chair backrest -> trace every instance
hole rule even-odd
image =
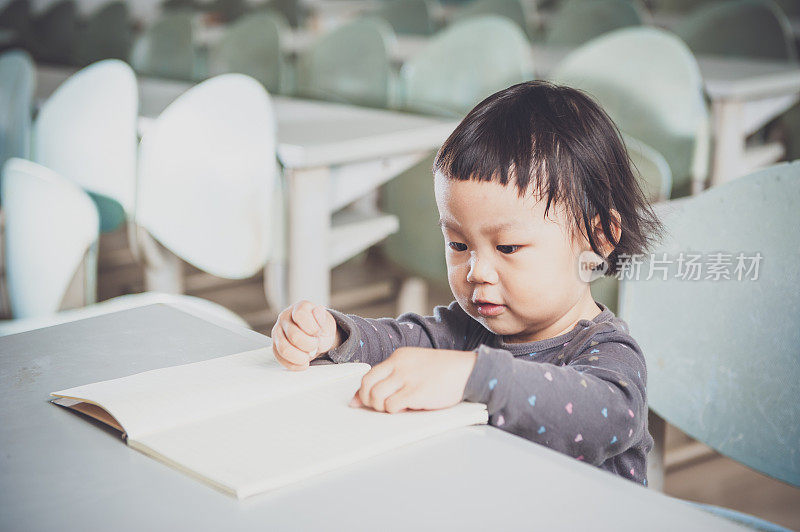
[[[646,9],[638,0],[567,0],[559,8],[553,16],[549,24],[545,41],[548,45],[557,46],[577,46],[585,43],[596,37],[614,30],[631,26],[639,26],[643,24],[643,15]]]
[[[70,64],[73,58],[77,32],[77,9],[73,0],[62,0],[52,5],[45,12],[33,18],[32,23],[34,57],[39,61],[47,63]]]
[[[672,186],[672,175],[669,165],[664,157],[657,151],[643,142],[627,135],[622,135],[633,167],[634,173],[638,177],[639,183],[648,200],[652,203],[668,200]]]
[[[461,8],[454,14],[453,21],[458,22],[473,17],[480,17],[490,15],[502,16],[511,20],[518,25],[526,36],[529,35],[527,21],[528,17],[526,8],[520,0],[473,0]]]
[[[257,80],[241,74],[224,74],[194,86],[174,101],[159,117],[141,140],[136,223],[174,254],[204,271],[224,278],[247,278],[263,267],[270,254],[270,201],[277,170],[276,153],[276,122],[269,94]]]
[[[281,14],[270,12],[261,12],[242,17],[227,30],[222,40],[211,52],[209,70],[214,75],[225,73],[240,73],[248,75],[260,81],[271,92],[276,93],[281,91],[282,83],[287,74],[282,54],[281,46],[289,32],[288,24]]]
[[[374,15],[382,18],[388,22],[397,34],[424,35],[432,35],[436,30],[436,25],[431,13],[432,11],[432,4],[431,0],[389,0],[382,5],[379,9],[374,12]]]
[[[755,469],[794,485],[800,485],[800,432],[798,398],[800,394],[800,289],[800,266],[800,233],[790,229],[797,222],[797,206],[800,201],[800,162],[778,165],[711,189],[695,197],[663,205],[659,211],[668,231],[665,241],[655,250],[654,259],[643,264],[637,281],[634,269],[623,275],[620,300],[621,314],[644,351],[648,368],[648,401],[657,413],[684,432],[724,454]],[[655,274],[648,279],[651,265]]]
[[[20,50],[13,50],[0,55],[0,166],[11,157],[29,158],[30,149],[31,121],[32,106],[35,89],[35,67],[32,59],[27,52]]]
[[[703,83],[696,60],[686,45],[671,33],[651,27],[638,27],[617,30],[592,40],[568,55],[552,74],[554,80],[586,91],[596,98],[622,131],[638,139],[657,150],[669,163],[673,179],[672,198],[689,195],[693,181],[703,181],[707,175],[710,144],[709,114],[704,100]]]
[[[127,214],[133,213],[135,190],[138,105],[138,92],[135,74],[127,64],[119,60],[111,59],[98,62],[78,72],[63,82],[41,107],[33,126],[32,151],[33,160],[55,171],[90,192],[107,197],[120,204]],[[111,229],[123,221],[107,218],[113,212],[102,211],[103,229]]]
[[[425,48],[403,65],[400,73],[399,88],[401,105],[410,110],[435,114],[461,116],[484,98],[497,91],[512,85],[532,78],[533,66],[530,44],[518,26],[505,18],[497,16],[471,18],[455,24],[436,34]]]
[[[387,22],[377,18],[363,18],[344,25],[321,37],[305,51],[297,61],[296,80],[296,90],[299,95],[314,98],[383,107],[389,106],[393,88],[391,57],[396,41],[393,31]]]
[[[132,26],[127,5],[123,2],[117,0],[100,6],[93,14],[88,17],[85,24],[78,33],[75,54],[75,63],[82,66],[104,59],[113,59],[127,60],[129,55],[133,40]]]
[[[791,24],[781,9],[770,0],[727,0],[704,5],[691,13],[675,29],[676,34],[684,40],[695,54],[738,56],[778,60],[786,60],[796,62],[798,58]]]
[[[196,58],[194,49],[192,23],[193,13],[187,10],[176,10],[165,13],[135,41],[131,54],[130,62],[136,72],[144,75],[185,80],[193,80],[198,77],[200,73],[196,71]]]
[[[74,275],[98,237],[98,214],[89,196],[71,181],[40,165],[23,159],[12,158],[3,166],[2,187],[5,216],[5,262],[7,286],[13,318],[35,317],[57,312]]]

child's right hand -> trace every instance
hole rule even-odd
[[[279,314],[278,319],[272,330],[273,351],[277,360],[288,369],[297,371],[307,369],[311,360],[323,355],[341,343],[336,323],[332,315],[325,307],[306,301],[301,301],[287,308]]]

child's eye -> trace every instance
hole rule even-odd
[[[511,254],[517,251],[521,246],[517,245],[499,245],[495,248],[499,251],[504,254]]]
[[[458,242],[449,242],[448,245],[450,248],[456,251],[464,251],[468,248],[465,244]]]

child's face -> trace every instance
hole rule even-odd
[[[585,239],[579,240],[572,237],[566,213],[558,206],[552,204],[548,217],[544,218],[545,201],[538,201],[529,193],[520,199],[515,184],[504,186],[495,182],[457,181],[437,175],[435,179],[435,194],[445,240],[449,285],[461,308],[495,334],[503,335],[506,342],[524,342],[553,337],[553,328],[586,306],[591,299],[588,285],[578,277],[578,258],[582,250],[591,249]]]

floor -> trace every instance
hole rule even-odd
[[[694,442],[674,427],[668,426],[665,460],[667,464],[665,490],[671,496],[727,507],[758,516],[789,528],[800,530],[800,490],[755,472]],[[369,317],[396,316],[396,292],[403,274],[382,259],[379,251],[372,250],[337,268],[332,274],[333,301],[331,306],[343,311]],[[242,316],[256,330],[268,335],[277,313],[267,309],[261,277],[234,281],[219,279],[196,270],[185,264],[187,293],[220,303]],[[125,231],[117,232],[101,237],[98,284],[98,299],[103,300],[118,295],[143,291],[143,272],[127,249]],[[447,287],[429,287],[428,297],[430,308],[437,304],[448,304],[451,300]]]

